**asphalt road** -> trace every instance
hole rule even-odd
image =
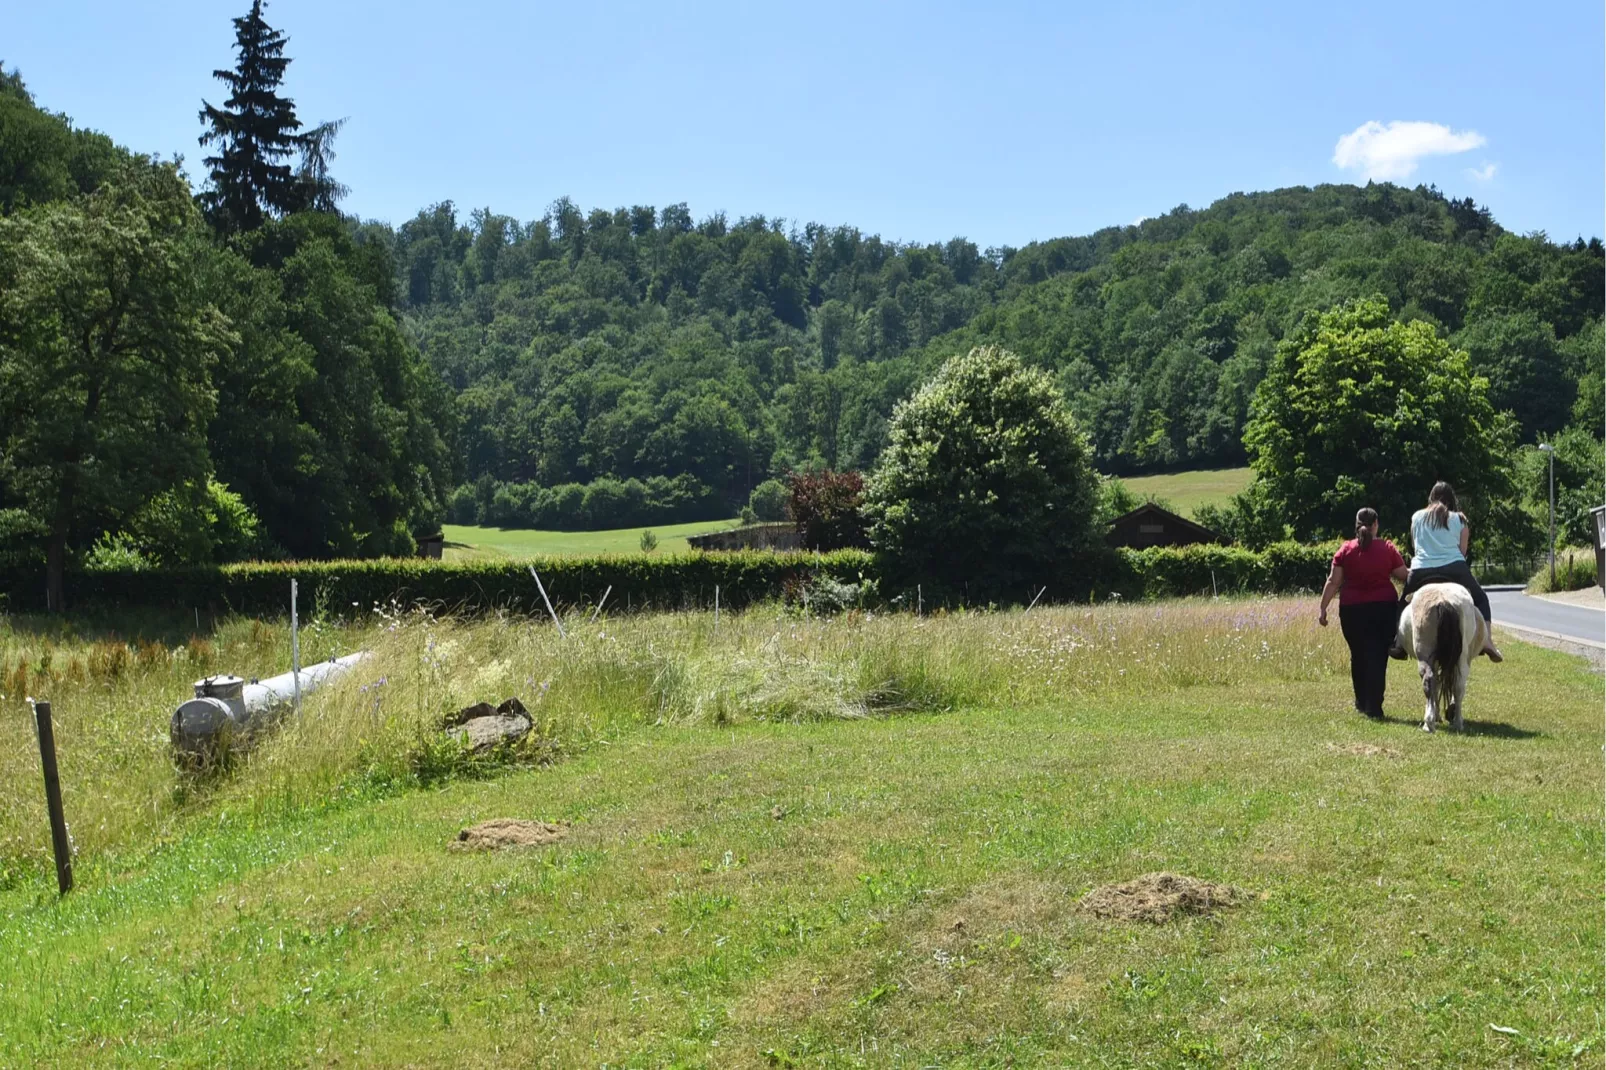
[[[1494,622],[1498,626],[1501,622],[1517,627],[1544,631],[1601,645],[1606,642],[1606,611],[1552,602],[1526,595],[1519,591],[1497,591],[1489,591]]]

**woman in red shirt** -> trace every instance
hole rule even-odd
[[[1351,652],[1351,672],[1356,710],[1373,719],[1382,719],[1389,648],[1394,640],[1398,624],[1399,608],[1394,579],[1403,582],[1410,572],[1399,552],[1389,541],[1376,539],[1378,513],[1370,507],[1360,509],[1356,516],[1356,537],[1344,543],[1334,558],[1321,598],[1318,622],[1325,627],[1328,622],[1328,607],[1334,595],[1338,595],[1341,630]]]

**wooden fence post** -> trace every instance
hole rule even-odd
[[[50,702],[34,702],[34,712],[43,770],[49,819],[60,894],[64,895],[72,889],[73,883],[71,851],[71,844],[64,816],[55,748]]]

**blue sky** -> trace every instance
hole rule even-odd
[[[892,239],[928,241],[963,235],[986,247],[1080,233],[1243,191],[1383,176],[1477,198],[1508,228],[1565,238],[1602,235],[1606,154],[1602,3],[1486,4],[991,4],[815,3],[809,5],[459,2],[271,0],[266,16],[291,36],[287,89],[305,122],[350,117],[337,146],[336,176],[353,188],[346,210],[398,223],[442,198],[531,220],[562,194],[587,207],[687,202],[696,217],[716,210],[854,225]],[[54,0],[8,12],[0,59],[21,71],[40,102],[139,150],[184,154],[196,175],[199,101],[224,97],[209,71],[232,63],[232,17],[249,0]]]

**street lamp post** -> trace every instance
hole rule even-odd
[[[1555,495],[1554,462],[1555,451],[1553,446],[1548,443],[1541,443],[1538,448],[1548,455],[1549,467],[1549,565],[1550,589],[1555,590],[1555,548],[1554,499]]]

